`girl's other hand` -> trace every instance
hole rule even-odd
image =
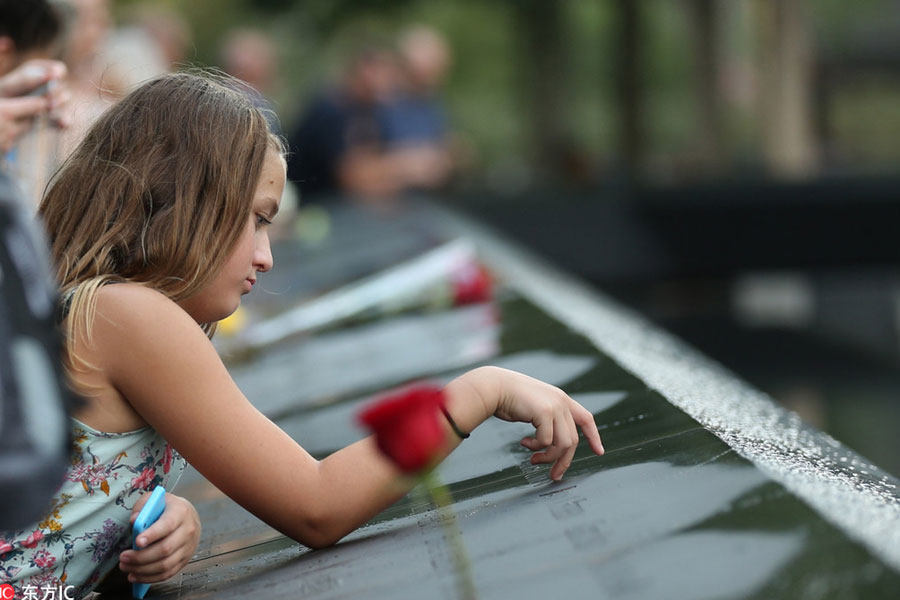
[[[557,387],[519,373],[495,367],[484,367],[481,376],[488,375],[487,381],[491,382],[487,393],[496,397],[494,416],[507,421],[532,423],[536,430],[534,436],[523,438],[521,444],[533,452],[531,459],[531,464],[542,464],[553,463],[550,473],[551,479],[559,481],[570,466],[579,441],[578,428],[582,430],[592,450],[598,455],[602,455],[604,450],[599,433],[591,413]]]
[[[196,549],[201,535],[201,525],[197,512],[191,503],[183,498],[167,493],[165,498],[166,508],[158,520],[138,536],[139,550],[128,549],[120,554],[119,569],[128,575],[128,580],[133,583],[153,583],[163,581],[176,575],[189,561]],[[146,492],[134,506],[130,521],[132,525],[150,495]]]

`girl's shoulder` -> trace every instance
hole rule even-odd
[[[99,368],[106,384],[113,388],[155,428],[159,425],[145,414],[148,404],[165,404],[184,401],[185,389],[197,381],[201,374],[213,371],[220,375],[226,372],[210,340],[199,324],[175,302],[159,291],[138,284],[122,283],[104,286],[98,293],[96,311],[91,328],[91,340],[86,340],[88,361]]]
[[[71,374],[77,387],[88,400],[79,412],[78,419],[100,431],[125,432],[143,427],[147,422],[135,408],[126,390],[137,382],[155,380],[164,369],[159,357],[179,361],[186,361],[181,340],[197,335],[204,339],[194,340],[201,345],[208,342],[199,326],[174,302],[161,292],[145,286],[128,282],[105,285],[97,290],[92,317],[82,322],[85,312],[68,313],[75,332],[69,352],[74,368]]]
[[[201,338],[208,343],[208,338],[197,323],[175,302],[164,294],[152,288],[133,283],[122,283],[113,285],[107,285],[98,291],[95,316],[93,322],[91,336],[96,342],[95,347],[105,358],[115,360],[122,349],[127,349],[130,357],[149,345],[157,348],[175,345],[187,339]]]
[[[163,293],[153,288],[130,282],[104,286],[97,292],[96,312],[104,321],[120,326],[137,326],[148,323],[158,323],[162,320],[172,320],[196,326],[196,322],[175,302]]]

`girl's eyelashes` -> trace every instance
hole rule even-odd
[[[261,214],[257,214],[256,223],[257,229],[266,226],[272,225],[272,221]]]

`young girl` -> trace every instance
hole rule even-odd
[[[201,534],[197,514],[188,502],[169,494],[164,515],[137,540],[143,550],[128,550],[130,525],[147,491],[174,478],[187,460],[224,493],[286,535],[314,549],[333,544],[400,498],[411,484],[378,450],[371,436],[318,461],[262,414],[240,393],[206,335],[237,308],[241,299],[273,265],[267,230],[277,213],[286,175],[282,144],[268,130],[265,117],[228,81],[216,76],[179,73],[151,80],[110,109],[95,125],[56,178],[39,209],[48,229],[64,300],[68,366],[74,384],[87,400],[74,422],[76,445],[73,464],[47,518],[33,527],[0,539],[0,573],[20,587],[61,582],[89,590],[116,565],[134,582],[156,582],[171,577],[189,561]],[[483,366],[447,384],[447,409],[461,431],[470,431],[489,417],[534,423],[536,434],[522,441],[536,463],[552,463],[551,477],[558,480],[570,465],[581,428],[595,453],[604,450],[591,414],[557,388],[511,371]],[[460,442],[448,421],[445,456]]]

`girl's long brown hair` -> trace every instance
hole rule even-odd
[[[131,281],[156,289],[176,302],[197,293],[216,275],[246,223],[266,152],[271,148],[283,153],[281,142],[270,134],[265,117],[250,101],[237,81],[217,73],[179,73],[161,76],[140,86],[101,116],[55,176],[38,210],[46,227],[61,289],[69,304],[67,331],[68,367],[80,363],[71,351],[80,335],[89,343],[97,290],[110,281]],[[211,332],[213,324],[204,325]]]

